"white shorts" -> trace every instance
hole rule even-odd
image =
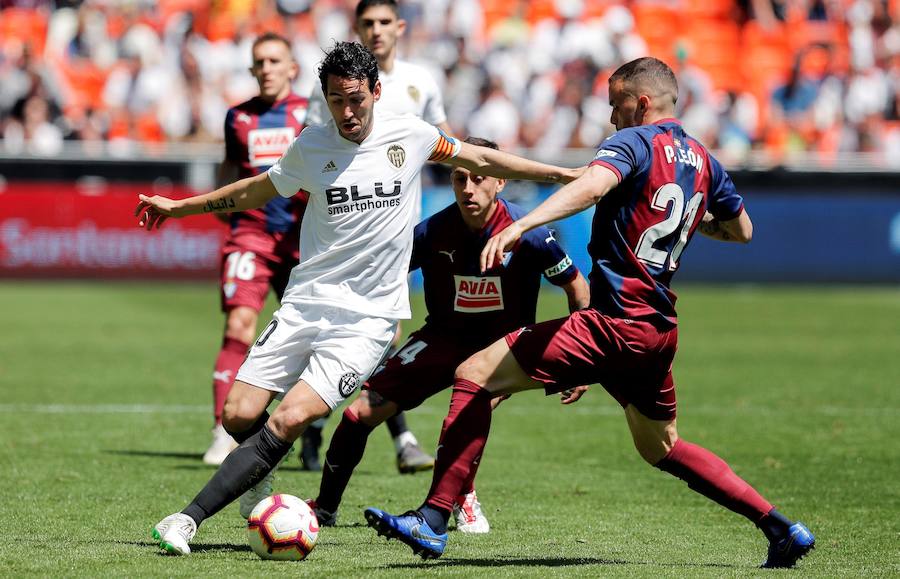
[[[288,303],[282,305],[254,343],[236,376],[236,380],[284,395],[301,379],[309,384],[333,410],[366,381],[384,356],[391,344],[397,324],[396,320],[374,317],[338,308],[305,304],[301,306]]]

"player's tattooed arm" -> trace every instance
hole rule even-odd
[[[240,173],[240,168],[238,164],[226,158],[220,164],[217,171],[216,180],[216,187],[219,188],[238,180]],[[218,220],[226,224],[230,223],[230,216],[226,213],[212,213]]]
[[[274,185],[266,173],[232,183],[207,194],[185,199],[172,199],[161,196],[151,196],[139,195],[139,203],[134,214],[139,218],[139,226],[149,230],[160,227],[165,220],[171,217],[178,218],[203,213],[241,211],[261,207],[278,194]]]
[[[718,220],[711,213],[706,212],[698,226],[698,231],[705,236],[721,241],[728,242],[748,243],[752,237],[752,224],[746,212],[742,210],[738,217],[725,221]]]
[[[236,206],[235,200],[230,197],[217,200],[209,200],[203,208],[203,213],[217,213],[228,212]]]
[[[704,235],[711,238],[723,241],[730,241],[732,240],[729,234],[721,228],[720,222],[713,217],[711,213],[707,212],[702,219],[697,229]]]

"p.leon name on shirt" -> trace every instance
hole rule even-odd
[[[666,158],[667,163],[677,162],[688,165],[695,168],[698,173],[702,172],[703,158],[695,153],[689,146],[686,151],[681,147],[679,141],[675,141],[677,148],[670,145],[664,145],[663,148]]]
[[[500,276],[493,276],[481,277],[454,275],[454,281],[456,289],[454,304],[455,311],[467,313],[477,313],[504,310],[501,280]]]
[[[288,149],[294,138],[294,129],[286,127],[279,128],[257,129],[248,131],[248,154],[251,167],[265,167],[273,165],[284,153]]]

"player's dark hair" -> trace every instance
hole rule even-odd
[[[610,84],[619,80],[639,91],[656,96],[670,96],[673,104],[677,101],[678,87],[676,77],[671,68],[664,62],[653,57],[642,57],[629,62],[618,68],[609,79]]]
[[[281,43],[285,45],[290,53],[292,54],[292,46],[290,41],[285,37],[275,32],[267,31],[255,39],[250,50],[255,50],[257,46],[263,43],[272,41]]]
[[[495,150],[499,150],[498,144],[490,140],[478,137],[468,136],[463,142],[474,145],[479,146],[490,148]]]
[[[327,79],[329,75],[357,80],[366,80],[370,91],[373,91],[378,78],[378,69],[377,62],[373,54],[361,44],[356,42],[337,42],[334,47],[327,53],[318,70],[319,78],[323,93],[327,96]]]
[[[384,5],[391,8],[395,15],[399,17],[399,8],[396,0],[361,0],[357,5],[355,11],[355,16],[357,20],[361,17],[363,13],[371,7],[375,6]]]

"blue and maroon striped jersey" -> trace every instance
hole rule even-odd
[[[601,165],[613,171],[619,178],[620,183],[597,204],[588,249],[594,265],[590,276],[592,306],[609,315],[632,318],[646,318],[670,325],[677,324],[675,308],[676,295],[670,290],[670,282],[679,264],[682,253],[706,210],[721,220],[733,219],[741,213],[744,204],[729,176],[715,158],[697,141],[685,133],[679,122],[673,119],[664,119],[654,124],[622,129],[602,143],[591,165]]]
[[[257,96],[230,109],[226,115],[225,128],[226,159],[239,167],[239,177],[243,179],[264,172],[278,160],[305,125],[308,104],[308,100],[292,93],[287,97],[270,105]],[[231,214],[231,231],[255,230],[270,233],[286,232],[297,229],[305,206],[305,196],[298,195],[290,199],[277,196],[261,208]]]
[[[480,254],[487,240],[526,213],[523,209],[499,198],[497,209],[483,229],[477,233],[470,230],[463,220],[458,206],[454,203],[419,224],[415,230],[410,270],[422,269],[426,305],[428,312],[427,325],[456,332],[467,332],[475,342],[483,339],[485,346],[507,332],[534,322],[537,301],[542,275],[555,285],[563,285],[575,279],[577,269],[549,229],[540,227],[526,233],[502,264],[482,274],[480,270]]]

